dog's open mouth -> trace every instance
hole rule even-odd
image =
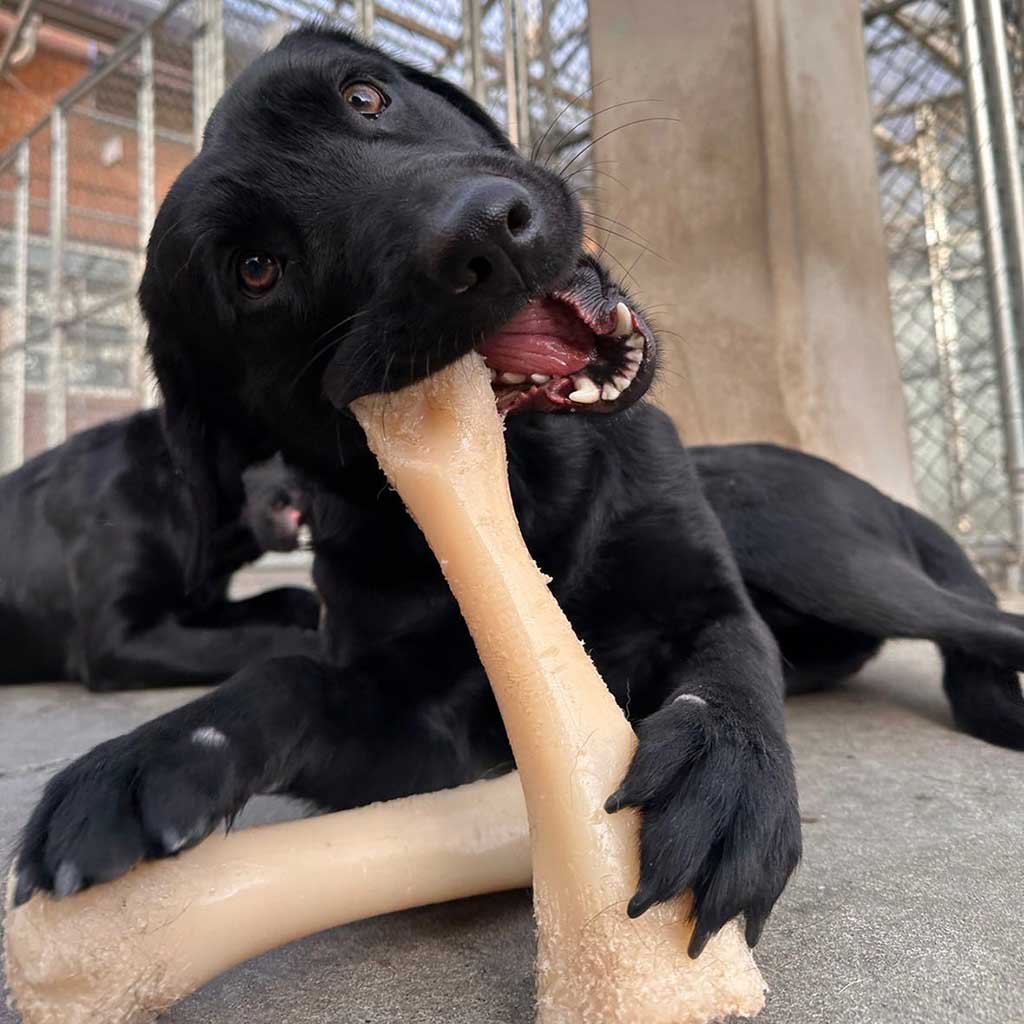
[[[497,332],[477,346],[490,369],[498,410],[502,413],[529,410],[549,412],[613,413],[636,401],[646,391],[653,373],[654,337],[642,318],[624,302],[601,304],[595,309],[574,291],[564,291],[535,299]]]

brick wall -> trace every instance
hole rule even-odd
[[[78,395],[72,394],[67,401],[67,430],[69,435],[107,420],[125,415],[137,408],[137,403],[131,399],[92,395]],[[45,396],[37,391],[29,391],[25,397],[25,420],[24,455],[27,460],[47,447],[45,439]]]

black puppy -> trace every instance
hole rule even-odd
[[[999,610],[993,593],[952,538],[931,520],[883,495],[873,487],[824,460],[769,444],[694,447],[690,451],[706,494],[725,529],[749,593],[781,646],[789,693],[829,686],[861,668],[889,637],[916,637],[936,642],[944,660],[944,684],[957,724],[965,731],[993,743],[1024,750],[1024,699],[1016,672],[1024,668],[1024,617]]]
[[[257,792],[286,792],[335,808],[463,783],[510,761],[509,744],[470,636],[428,546],[383,477],[346,405],[356,396],[409,383],[480,346],[494,370],[496,401],[507,412],[511,488],[526,541],[610,688],[638,728],[639,750],[608,811],[634,804],[642,810],[640,885],[628,908],[631,916],[690,887],[695,894],[694,956],[728,919],[745,913],[747,940],[754,944],[801,853],[794,771],[784,733],[782,672],[776,644],[753,608],[722,534],[668,418],[639,401],[654,374],[655,338],[624,292],[595,261],[581,256],[581,213],[568,183],[518,154],[485,113],[452,84],[396,62],[340,32],[303,29],[249,67],[222,98],[207,127],[201,152],[172,188],[155,222],[141,294],[153,363],[165,398],[169,441],[206,521],[216,521],[230,501],[219,459],[260,460],[278,448],[314,478],[314,577],[326,605],[326,658],[282,659],[247,669],[209,696],[95,749],[52,780],[24,832],[19,853],[18,901],[40,887],[63,895],[120,874],[139,858],[167,855],[198,841]]]
[[[279,463],[251,469],[249,501],[243,510],[242,470],[236,469],[229,506],[211,534],[201,577],[190,585],[185,575],[194,535],[192,502],[170,458],[157,410],[151,410],[85,430],[0,479],[0,634],[7,639],[0,654],[0,682],[79,678],[93,691],[220,681],[258,657],[317,650],[318,601],[310,591],[294,587],[279,588],[238,603],[226,600],[230,575],[266,550],[293,550],[298,544],[300,493]]]

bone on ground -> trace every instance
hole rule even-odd
[[[621,781],[636,742],[634,734],[556,602],[522,539],[510,497],[502,422],[496,410],[488,372],[481,357],[476,352],[403,391],[358,399],[352,406],[383,469],[423,531],[460,606],[494,690],[518,764],[530,821],[538,944],[538,1021],[547,1024],[699,1024],[731,1014],[753,1015],[763,1007],[765,984],[733,921],[718,934],[696,962],[687,957],[690,901],[678,900],[631,920],[625,910],[637,881],[637,814],[630,811],[608,816],[602,806]]]
[[[164,1009],[230,967],[267,950],[333,926],[415,906],[527,886],[531,877],[525,806],[517,775],[314,818],[214,836],[179,857],[141,864],[124,877],[59,901],[39,892],[18,910],[10,909],[14,878],[9,885],[4,937],[9,993],[25,1024],[149,1024]]]

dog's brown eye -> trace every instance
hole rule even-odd
[[[274,257],[267,254],[249,254],[242,257],[239,264],[239,276],[242,288],[249,295],[258,296],[266,293],[276,285],[280,277],[281,269],[280,264]]]
[[[374,86],[367,83],[360,82],[347,85],[342,92],[343,99],[360,114],[369,118],[374,118],[380,115],[387,106],[389,102],[382,92]]]

